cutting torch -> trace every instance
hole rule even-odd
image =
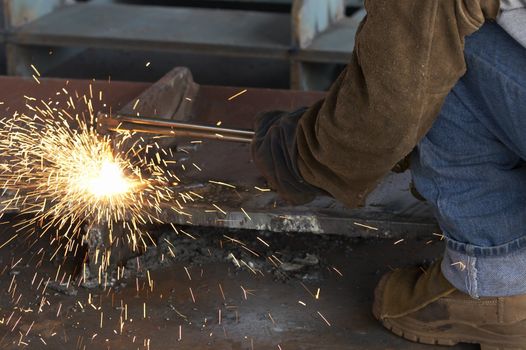
[[[105,115],[99,115],[98,130],[103,134],[111,131],[116,132],[122,132],[126,131],[178,137],[187,137],[203,139],[210,139],[246,143],[251,143],[254,136],[254,131],[242,129],[228,128],[168,120],[150,117],[116,114],[111,116]]]

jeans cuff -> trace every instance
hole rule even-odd
[[[471,256],[480,257],[493,257],[507,255],[514,252],[526,249],[526,236],[521,237],[505,243],[504,244],[488,247],[478,246],[456,241],[455,239],[448,238],[452,236],[445,231],[445,236],[448,237],[446,243],[448,248],[455,251]]]
[[[474,250],[468,249],[469,253],[465,251],[452,249],[448,241],[441,267],[443,275],[454,287],[474,298],[485,297],[500,297],[526,294],[526,249],[514,249],[504,254],[495,254],[500,249],[492,250],[493,247],[476,247]],[[492,252],[492,254],[472,254],[479,249],[484,252]]]

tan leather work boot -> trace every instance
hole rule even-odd
[[[473,299],[468,295],[457,290],[441,275],[440,262],[433,265],[425,272],[421,269],[406,269],[390,272],[383,276],[376,289],[373,314],[390,331],[409,340],[426,344],[453,345],[460,343],[481,344],[481,350],[526,350],[526,295],[507,297]]]

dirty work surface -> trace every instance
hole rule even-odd
[[[442,349],[437,347],[412,344],[389,334],[372,318],[370,310],[373,288],[382,273],[391,268],[429,261],[439,255],[443,247],[437,236],[408,239],[395,245],[393,240],[354,239],[329,236],[272,234],[252,231],[221,231],[214,229],[179,228],[179,236],[169,227],[156,229],[157,248],[151,248],[139,259],[133,258],[127,262],[124,275],[110,288],[88,290],[66,282],[77,263],[69,258],[50,259],[56,249],[42,240],[30,248],[22,233],[0,252],[0,321],[0,349],[7,349],[197,349],[423,349]],[[11,225],[4,225],[0,234],[3,242],[16,232]],[[451,349],[477,349],[468,346]]]
[[[402,174],[390,174],[367,199],[364,207],[351,210],[331,198],[320,197],[302,207],[290,207],[273,192],[262,192],[255,187],[264,188],[268,186],[252,162],[249,145],[211,140],[204,141],[178,138],[171,148],[162,146],[167,152],[173,150],[175,154],[172,171],[181,179],[178,189],[195,191],[201,187],[207,199],[210,195],[229,200],[217,203],[228,215],[217,211],[204,213],[202,206],[185,205],[192,215],[192,224],[198,226],[228,227],[238,229],[261,229],[273,231],[325,233],[365,237],[376,236],[394,236],[410,232],[425,233],[436,227],[429,205],[414,199],[409,190],[410,175],[406,172]],[[319,92],[311,92],[202,86],[193,101],[188,121],[208,125],[215,125],[220,122],[222,127],[251,128],[255,114],[267,110],[292,110],[312,104],[324,95]],[[26,107],[25,96],[46,100],[65,87],[72,93],[89,96],[91,85],[95,95],[104,95],[104,101],[93,100],[93,110],[102,112],[115,111],[132,101],[138,101],[137,96],[147,88],[148,84],[107,81],[65,81],[58,79],[42,79],[41,84],[36,84],[33,80],[14,77],[0,77],[0,101],[7,101],[0,109],[5,109],[5,115],[10,115],[13,111],[33,113]],[[187,218],[178,214],[164,217],[165,222],[187,224]],[[210,180],[236,185],[235,191],[209,183]],[[355,224],[356,222],[377,228],[379,230],[371,230]],[[244,209],[253,220],[248,220],[240,208]],[[234,99],[228,100],[242,91],[247,91]],[[238,198],[234,204],[231,199],[232,194]],[[208,202],[206,209],[214,209]],[[63,94],[53,100],[67,97]],[[175,213],[169,207],[167,212]]]

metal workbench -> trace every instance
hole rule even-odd
[[[412,197],[409,190],[410,173],[390,174],[369,198],[363,208],[349,210],[331,198],[321,197],[309,204],[301,207],[290,207],[273,192],[260,192],[253,187],[266,187],[264,180],[259,174],[251,160],[249,145],[209,140],[197,145],[184,138],[177,140],[177,149],[183,149],[191,154],[183,153],[178,163],[186,164],[185,171],[178,170],[178,176],[182,179],[181,185],[203,195],[207,200],[187,206],[184,210],[192,215],[192,219],[175,214],[168,204],[162,216],[165,221],[180,224],[252,229],[285,232],[312,232],[320,234],[338,234],[363,237],[394,237],[408,232],[428,234],[436,230],[430,207]],[[251,128],[254,115],[260,111],[277,109],[290,110],[311,104],[323,97],[324,93],[260,89],[249,89],[246,93],[231,101],[227,99],[242,89],[233,87],[201,86],[192,105],[189,121],[213,126],[220,120],[223,127]],[[43,79],[40,85],[30,78],[0,77],[0,101],[6,102],[0,108],[3,115],[25,110],[25,95],[37,98],[50,98],[67,83],[62,79]],[[92,83],[94,91],[103,90],[107,107],[103,109],[102,102],[94,100],[94,109],[107,111],[110,106],[115,112],[134,99],[150,84],[140,83],[96,81]],[[68,91],[78,91],[80,95],[88,92],[90,81],[68,81]],[[213,184],[209,179],[236,185],[236,190]],[[222,208],[227,214],[212,210],[211,200]],[[242,212],[241,207],[249,214],[251,220]],[[191,164],[196,163],[202,172]]]

